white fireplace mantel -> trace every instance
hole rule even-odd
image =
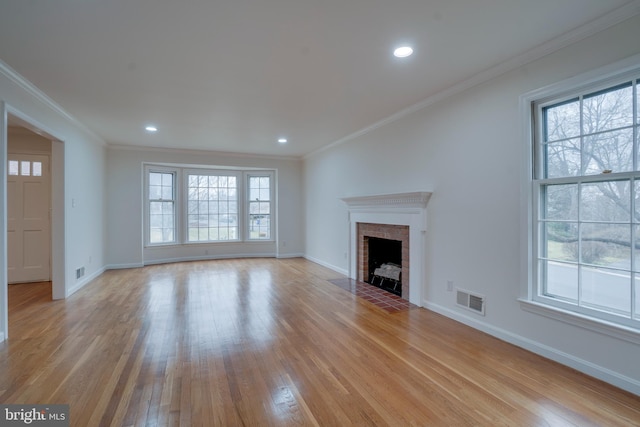
[[[425,281],[425,238],[427,223],[426,208],[432,194],[431,192],[413,192],[409,193],[403,193],[341,198],[348,205],[350,230],[349,271],[349,278],[357,280],[357,223],[402,225],[409,226],[410,263],[411,265],[409,281],[410,286],[409,301],[417,306],[423,306],[422,298]]]
[[[412,192],[408,193],[400,193],[383,195],[379,195],[352,197],[346,197],[341,199],[347,204],[350,210],[355,209],[375,209],[386,208],[397,209],[414,208],[425,209],[429,201],[432,194],[431,192]]]

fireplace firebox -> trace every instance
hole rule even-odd
[[[368,248],[368,268],[369,274],[365,281],[373,285],[393,293],[402,297],[402,241],[382,238],[370,237],[365,238]]]

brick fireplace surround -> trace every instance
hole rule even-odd
[[[409,269],[410,264],[409,237],[409,227],[401,225],[357,223],[357,240],[358,244],[357,253],[357,261],[358,269],[357,280],[362,281],[367,281],[369,274],[369,267],[368,238],[373,237],[385,239],[402,241],[402,254],[401,261],[402,273],[401,277],[402,289],[402,298],[409,300],[409,293],[410,285],[407,280],[410,276]]]
[[[369,267],[364,265],[369,257],[364,258],[365,244],[364,236],[388,238],[402,241],[402,297],[419,306],[423,306],[422,296],[425,283],[425,239],[427,222],[426,217],[426,208],[431,195],[430,191],[369,196],[342,198],[348,207],[349,215],[349,278],[362,281],[365,276],[365,271]]]

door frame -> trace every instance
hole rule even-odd
[[[1,315],[0,342],[9,337],[8,316],[7,231],[7,161],[8,127],[9,117],[11,117],[12,123],[16,123],[52,141],[51,154],[51,266],[52,294],[53,299],[66,299],[66,277],[65,273],[66,253],[65,177],[64,170],[65,146],[63,139],[56,136],[54,132],[26,114],[0,100],[0,165],[0,186],[1,190],[0,205],[0,247],[2,251],[0,258],[0,303]]]

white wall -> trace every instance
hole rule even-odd
[[[49,138],[59,141],[53,144],[52,157],[54,172],[60,173],[59,185],[54,182],[54,211],[61,213],[54,219],[52,232],[55,241],[62,243],[53,249],[58,251],[54,256],[54,297],[62,298],[71,294],[103,271],[104,261],[105,220],[104,216],[105,174],[105,155],[104,142],[69,116],[35,87],[0,61],[0,164],[1,184],[0,211],[0,246],[3,250],[0,259],[0,286],[2,290],[0,305],[0,331],[7,332],[6,265],[6,188],[7,116],[11,115],[45,132]],[[85,276],[76,280],[75,269],[85,266]],[[75,206],[71,199],[77,200]]]
[[[301,161],[297,159],[275,158],[180,150],[152,149],[136,149],[129,147],[109,147],[107,159],[108,170],[107,175],[108,191],[107,226],[109,231],[108,240],[108,265],[113,268],[134,267],[157,262],[231,257],[232,256],[274,256],[283,257],[302,256],[304,251],[302,200],[302,172]],[[165,163],[210,166],[222,166],[242,168],[262,168],[277,170],[277,242],[268,242],[178,245],[158,248],[144,248],[143,205],[143,163]]]
[[[518,301],[521,287],[521,182],[523,178],[523,159],[528,146],[522,135],[519,98],[522,94],[633,55],[640,52],[640,18],[636,17],[603,32],[420,110],[348,142],[305,158],[306,252],[308,257],[340,271],[347,271],[348,229],[346,206],[338,199],[342,197],[420,191],[433,191],[428,207],[427,250],[425,263],[424,306],[640,394],[640,345],[611,337],[523,311]],[[486,318],[456,307],[454,293],[446,290],[447,280],[452,280],[456,287],[486,295]]]

